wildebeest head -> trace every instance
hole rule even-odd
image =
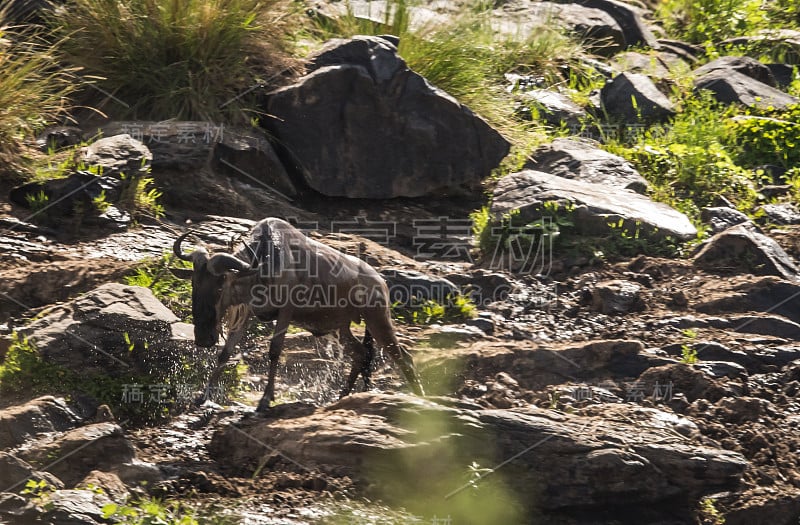
[[[249,269],[249,264],[227,253],[217,253],[210,256],[204,248],[200,248],[188,254],[184,254],[181,249],[181,243],[192,232],[187,232],[178,237],[173,246],[173,252],[179,259],[193,263],[193,270],[172,268],[171,270],[178,277],[192,280],[192,310],[194,326],[195,342],[200,347],[211,347],[218,343],[220,321],[225,312],[221,310],[220,300],[227,273],[243,271]]]

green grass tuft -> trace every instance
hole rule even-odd
[[[171,267],[192,269],[192,263],[177,259],[171,254],[166,254],[159,258],[146,261],[139,266],[132,275],[126,276],[124,280],[125,284],[149,288],[157,299],[165,305],[183,321],[190,322],[192,313],[191,302],[192,289],[190,281],[176,277],[169,269]]]
[[[27,167],[21,156],[23,142],[32,139],[35,134],[48,124],[55,122],[65,114],[70,105],[69,98],[76,88],[74,68],[63,67],[60,60],[60,52],[63,42],[53,42],[53,35],[40,29],[16,27],[9,27],[5,20],[5,14],[0,10],[0,179],[5,178],[19,179],[18,171]]]
[[[51,21],[65,40],[65,53],[69,62],[83,68],[87,76],[96,77],[97,101],[108,102],[102,109],[117,116],[155,120],[170,119],[250,122],[251,115],[246,112],[252,101],[251,97],[234,98],[261,82],[268,86],[278,85],[284,71],[292,66],[287,41],[290,7],[284,0],[261,2],[254,0],[76,0],[65,5]],[[104,94],[112,95],[111,100],[103,100]]]

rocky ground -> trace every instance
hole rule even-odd
[[[489,174],[508,153],[510,142],[479,117],[408,68],[390,36],[334,40],[312,57],[292,84],[264,96],[262,111],[276,117],[263,126],[203,135],[210,123],[113,121],[85,129],[50,130],[41,141],[74,136],[65,147],[79,162],[61,177],[0,188],[0,523],[108,523],[112,511],[143,513],[142,497],[155,497],[196,510],[202,523],[300,524],[304,523],[561,524],[796,523],[800,515],[798,444],[800,372],[800,218],[788,183],[755,188],[765,200],[756,223],[723,199],[702,211],[704,243],[694,246],[698,227],[685,214],[649,197],[649,183],[631,164],[584,137],[560,137],[536,148],[517,171],[494,180]],[[253,411],[266,382],[270,326],[252,325],[218,391],[201,407],[192,403],[213,368],[216,353],[195,348],[187,306],[188,288],[172,281],[167,288],[123,284],[146,261],[157,276],[176,261],[162,258],[177,236],[191,227],[192,242],[225,251],[264,216],[284,217],[313,238],[361,258],[379,270],[402,308],[411,296],[440,300],[457,292],[469,297],[476,310],[430,323],[398,307],[398,335],[414,356],[427,396],[414,397],[383,354],[376,359],[374,389],[338,399],[349,360],[334,340],[291,329],[278,375],[276,405],[265,415]],[[597,54],[628,50],[600,68],[608,79],[587,110],[630,126],[667,119],[678,111],[660,90],[672,65],[693,69],[698,49],[655,38],[640,8],[604,0],[578,3],[506,3],[491,11],[497,30],[517,35],[546,8],[562,26],[604,42]],[[692,72],[695,88],[708,87],[720,103],[791,105],[785,65],[724,56]],[[540,117],[556,125],[582,122],[587,112],[556,91],[528,90]],[[136,177],[152,177],[166,211],[162,218],[126,207]],[[469,215],[483,206],[501,251],[477,255]],[[449,13],[414,7],[410,24]],[[100,131],[103,137],[84,147],[76,143]],[[334,4],[319,9],[319,16],[336,16]]]
[[[327,235],[328,242],[342,249],[364,249],[381,269],[422,272],[429,287],[447,277],[487,290],[501,286],[511,292],[478,301],[478,317],[465,324],[425,327],[400,325],[401,338],[412,348],[430,398],[412,398],[384,358],[379,361],[377,389],[336,401],[346,362],[331,343],[300,332],[290,334],[286,358],[279,375],[279,404],[267,417],[254,415],[252,407],[263,389],[268,333],[254,331],[241,346],[246,388],[238,400],[179,410],[168,420],[142,425],[128,421],[98,422],[92,406],[58,398],[4,397],[1,415],[4,457],[23,476],[56,476],[65,498],[47,518],[78,520],[76,512],[69,489],[89,479],[113,497],[144,490],[132,487],[132,480],[150,479],[146,492],[191,503],[205,510],[249,523],[383,522],[450,517],[453,523],[495,520],[573,523],[681,523],[698,520],[712,523],[717,511],[729,523],[752,523],[754,518],[789,524],[800,511],[797,443],[800,334],[797,282],[777,276],[748,274],[731,269],[709,273],[695,261],[639,257],[611,262],[599,260],[537,278],[455,261],[415,261],[404,247],[381,246],[362,237]],[[101,342],[123,329],[144,339],[170,326],[176,350],[192,356],[190,332],[143,288],[130,292],[96,283],[114,281],[130,267],[124,261],[160,252],[176,225],[152,225],[65,246],[30,224],[5,234],[4,298],[38,318],[31,324],[18,315],[6,325],[45,343],[50,359],[75,365],[78,359],[66,333]],[[196,225],[211,244],[216,230],[250,224],[242,219],[211,218]],[[38,515],[6,493],[4,517]],[[786,227],[773,235],[794,256],[800,232]],[[60,307],[24,309],[23,304],[48,305],[88,290],[91,298],[69,302]],[[56,274],[74,287],[49,290],[40,284]],[[97,355],[86,354],[81,368],[98,364]],[[696,351],[696,363],[684,363],[687,348]],[[113,307],[125,292],[127,312]],[[70,450],[77,451],[55,466],[47,466]]]

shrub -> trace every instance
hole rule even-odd
[[[541,217],[535,220],[523,219],[519,210],[514,210],[498,218],[492,218],[488,204],[470,215],[473,222],[473,234],[476,245],[485,261],[490,261],[491,266],[512,266],[507,270],[516,271],[531,270],[529,266],[537,262],[539,257],[546,258],[561,237],[562,233],[571,231],[574,226],[574,205],[568,202],[563,205],[555,201],[543,202],[540,212]],[[501,260],[491,260],[499,256]]]
[[[731,134],[731,141],[737,148],[737,161],[744,166],[753,167],[768,164],[778,165],[788,169],[800,164],[800,105],[795,105],[784,111],[755,111],[730,120],[726,124]]]
[[[758,197],[756,187],[758,180],[757,174],[737,164],[735,147],[731,140],[730,130],[724,125],[737,111],[736,107],[725,108],[716,103],[708,95],[704,94],[686,100],[682,111],[669,123],[653,126],[635,138],[633,144],[627,146],[611,141],[606,148],[630,160],[652,186],[652,197],[656,200],[667,203],[690,217],[694,222],[699,224],[699,209],[714,204],[721,196],[729,200],[744,212],[751,211]]]
[[[99,403],[109,405],[119,420],[127,420],[134,424],[155,422],[167,416],[175,409],[180,409],[188,401],[186,397],[205,383],[206,377],[214,363],[210,360],[191,363],[182,358],[180,363],[153,370],[148,376],[126,372],[115,375],[96,374],[86,375],[51,362],[43,356],[31,341],[15,333],[4,361],[0,365],[0,394],[28,396],[45,394],[70,396],[77,395],[89,396]],[[245,371],[240,367],[232,367],[224,372],[220,382],[220,398],[238,395],[240,391],[240,379]],[[118,335],[133,352],[139,343],[132,340],[126,332]],[[141,399],[133,399],[134,395],[142,395]],[[158,394],[156,399],[152,398],[154,391]]]
[[[770,26],[770,19],[767,11],[763,9],[763,0],[668,0],[661,4],[659,11],[660,18],[665,21],[666,29],[673,34],[694,43],[718,42],[728,38],[750,34],[756,31]]]
[[[21,158],[23,141],[32,138],[36,132],[48,124],[56,121],[64,115],[69,105],[69,97],[75,88],[74,69],[62,67],[59,62],[61,42],[48,43],[49,34],[39,29],[9,28],[4,19],[4,12],[0,9],[0,177],[6,177],[25,166]]]
[[[120,505],[113,503],[105,505],[102,509],[104,518],[120,524],[131,525],[197,525],[201,522],[197,519],[196,510],[187,507],[179,501],[164,501],[153,498],[141,498]]]
[[[243,93],[260,82],[268,86],[278,84],[284,71],[292,65],[286,46],[288,30],[287,3],[282,0],[186,0],[77,0],[66,4],[52,22],[65,38],[65,53],[70,63],[83,67],[87,75],[96,77],[98,91],[116,100],[115,111],[134,118],[212,120],[227,118],[249,123],[251,115],[244,115],[252,101]]]
[[[405,306],[398,303],[392,305],[393,314],[399,321],[411,324],[457,323],[476,317],[476,306],[469,297],[459,294],[446,296],[444,304],[432,299],[422,299],[412,298],[411,305]]]

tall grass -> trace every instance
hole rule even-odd
[[[96,75],[98,92],[107,94],[103,110],[116,116],[153,119],[236,120],[248,122],[253,115],[245,114],[251,101],[246,94],[236,99],[259,82],[269,86],[278,85],[292,62],[287,51],[291,8],[286,0],[94,0],[74,0],[54,17],[53,23],[65,38],[65,52],[70,63],[83,67],[87,75]]]
[[[0,178],[4,178],[22,168],[24,163],[21,157],[23,141],[31,138],[38,130],[64,116],[69,106],[69,97],[75,88],[74,70],[60,65],[59,60],[60,42],[52,43],[51,35],[39,29],[10,27],[6,24],[4,11],[0,10]]]

